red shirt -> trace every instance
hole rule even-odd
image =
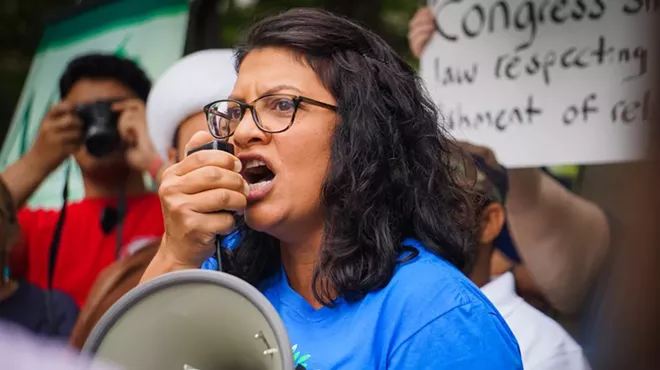
[[[70,294],[79,306],[83,305],[94,281],[100,272],[115,261],[116,239],[116,227],[107,236],[101,228],[101,215],[104,208],[108,206],[116,207],[117,200],[95,198],[68,205],[55,267],[53,282],[53,288]],[[22,238],[14,250],[12,257],[12,275],[23,276],[30,282],[42,288],[47,288],[49,252],[50,245],[59,214],[59,210],[31,210],[24,208],[17,214],[22,233]],[[162,236],[164,228],[159,198],[154,194],[149,194],[126,198],[126,213],[123,225],[121,254],[132,253],[129,249],[154,241]]]

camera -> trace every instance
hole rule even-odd
[[[101,100],[86,104],[83,104],[76,107],[76,112],[83,124],[83,133],[84,143],[89,153],[93,156],[99,158],[106,156],[119,148],[121,141],[118,129],[118,125],[119,113],[112,110],[112,105],[118,101],[116,98],[112,100]]]

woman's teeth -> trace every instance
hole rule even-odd
[[[271,180],[262,180],[262,181],[255,183],[249,183],[249,190],[251,191],[258,190],[266,186],[270,183]]]
[[[251,202],[257,201],[265,197],[268,192],[270,192],[274,182],[275,175],[263,160],[259,159],[248,159],[243,161],[243,168],[241,174],[248,185],[249,190],[248,193],[248,201]]]
[[[257,167],[261,166],[265,166],[267,167],[265,163],[261,160],[257,159],[248,160],[244,167],[246,169],[254,168]]]

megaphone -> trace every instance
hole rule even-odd
[[[105,313],[93,330],[84,345],[83,351],[95,358],[115,364],[127,370],[294,370],[291,346],[282,321],[270,302],[255,288],[243,280],[222,272],[206,270],[184,270],[163,275],[136,287],[121,298]]]

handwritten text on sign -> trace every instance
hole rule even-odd
[[[523,167],[566,164],[608,163],[639,159],[643,154],[643,138],[650,119],[653,93],[649,87],[650,75],[658,61],[651,27],[660,12],[660,0],[432,0],[428,2],[434,11],[438,28],[425,50],[421,62],[422,75],[428,89],[444,115],[444,124],[455,138],[491,147],[501,162],[511,167]]]

